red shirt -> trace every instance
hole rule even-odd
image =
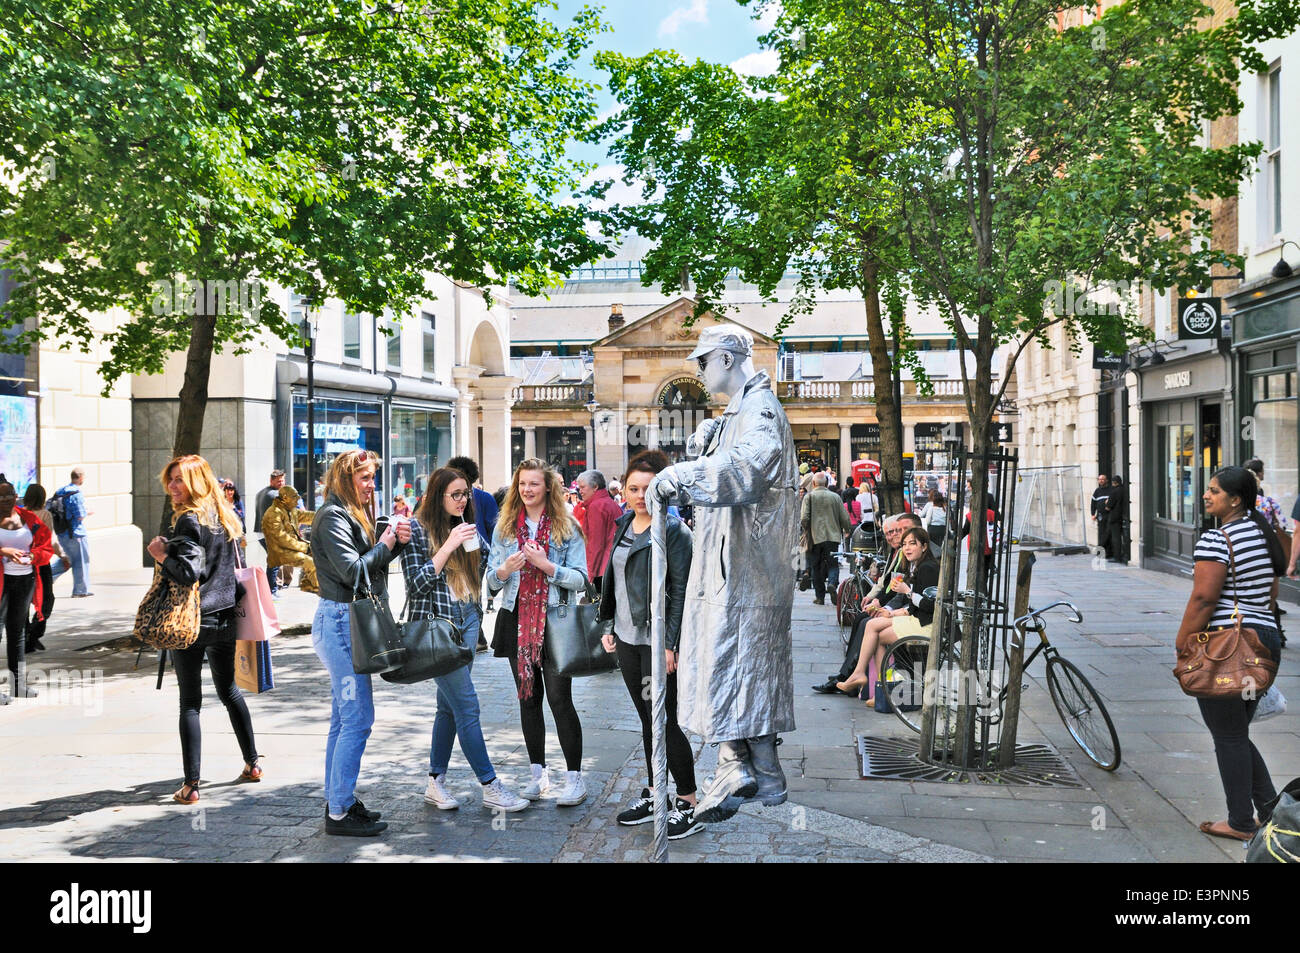
[[[595,492],[586,505],[585,520],[586,552],[590,580],[603,575],[612,551],[612,543],[616,528],[614,523],[624,514],[620,506],[614,500],[606,488]]]

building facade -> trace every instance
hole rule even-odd
[[[686,325],[696,301],[688,294],[672,298],[641,285],[640,261],[630,260],[582,268],[546,297],[512,298],[512,375],[520,379],[513,416],[512,460],[537,455],[558,468],[568,481],[592,464],[608,475],[621,474],[630,456],[643,446],[657,446],[676,457],[699,420],[722,409],[703,389],[695,370],[685,359],[702,327],[714,322],[737,323],[756,337],[756,365],[768,370],[789,417],[801,460],[825,464],[841,474],[853,460],[880,458],[880,433],[874,405],[875,382],[867,346],[864,303],[850,292],[825,292],[811,310],[776,337],[794,290],[793,275],[777,289],[777,302],[765,302],[754,287],[729,281],[720,314],[708,314],[690,329]],[[939,315],[909,306],[908,327],[919,343],[919,359],[934,384],[934,395],[925,398],[906,369],[901,394],[906,462],[918,471],[946,469],[949,440],[966,441],[966,414],[959,353]]]

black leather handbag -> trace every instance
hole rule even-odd
[[[593,586],[588,582],[586,593],[588,602],[570,605],[570,592],[565,590],[561,604],[548,608],[543,646],[543,666],[548,673],[568,677],[585,677],[613,670],[617,667],[616,654],[605,651],[601,641],[604,627],[599,618],[599,600]]]
[[[382,674],[398,668],[406,661],[408,650],[403,643],[401,629],[391,613],[386,594],[378,595],[372,590],[365,562],[360,564],[359,578],[354,586],[354,600],[349,607],[352,662],[356,674]]]
[[[382,673],[381,677],[387,681],[400,684],[412,684],[445,675],[467,665],[473,660],[475,648],[465,644],[462,630],[449,620],[436,617],[426,617],[418,619],[406,619],[401,624],[402,642],[407,652],[406,660],[399,668]]]

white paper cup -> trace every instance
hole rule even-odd
[[[468,552],[476,552],[482,547],[477,532],[473,536],[465,540],[462,547]]]

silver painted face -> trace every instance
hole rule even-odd
[[[722,349],[716,349],[698,358],[699,374],[708,392],[716,394],[729,394],[728,384],[735,358],[730,352]]]

